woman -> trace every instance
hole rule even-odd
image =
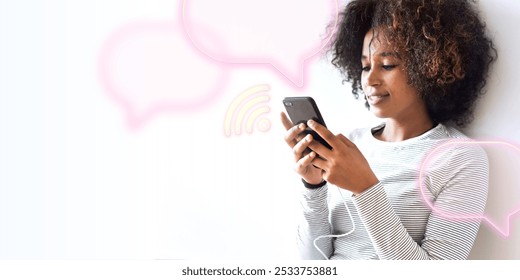
[[[448,141],[455,139],[468,139],[452,125],[466,125],[471,119],[473,105],[483,90],[490,65],[495,59],[496,52],[491,41],[485,34],[485,27],[472,2],[468,0],[353,0],[346,5],[333,45],[333,64],[341,70],[347,81],[352,83],[354,96],[364,94],[367,105],[376,116],[385,120],[378,127],[354,130],[347,138],[341,134],[335,135],[318,123],[310,121],[306,124],[320,135],[333,147],[331,151],[304,133],[305,125],[294,126],[282,112],[282,121],[287,130],[285,139],[295,155],[295,169],[304,182],[302,206],[305,220],[299,226],[299,243],[304,259],[466,259],[478,232],[480,221],[475,219],[452,219],[459,214],[481,215],[484,211],[488,185],[488,164],[485,152],[479,146],[462,144],[441,150],[423,169],[421,165],[429,153]],[[344,201],[343,190],[350,191],[351,197]],[[341,189],[340,193],[330,186],[335,185]],[[450,218],[442,213],[453,213]]]

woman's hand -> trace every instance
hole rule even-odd
[[[316,141],[312,142],[307,146],[319,155],[311,160],[311,164],[319,168],[322,172],[322,178],[337,186],[350,191],[355,195],[360,193],[372,186],[378,183],[378,179],[373,172],[365,158],[355,145],[342,134],[334,135],[325,127],[314,121],[310,120],[307,124],[327,142],[332,147],[332,151]]]
[[[294,125],[282,111],[281,116],[281,120],[287,131],[285,138],[286,143],[292,148],[294,156],[295,165],[294,169],[308,184],[320,184],[323,180],[322,175],[323,171],[311,164],[316,157],[316,152],[311,152],[309,153],[305,152],[306,148],[313,142],[312,135],[305,136],[304,131],[307,125],[303,124],[294,126]]]

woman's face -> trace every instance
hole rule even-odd
[[[397,53],[393,52],[386,42],[384,35],[380,34],[382,38],[374,37],[374,33],[371,29],[366,35],[364,39],[361,62],[363,68],[361,80],[364,93],[371,110],[377,117],[384,118],[391,118],[397,120],[404,121],[408,118],[414,118],[422,114],[426,114],[426,106],[418,94],[417,90],[408,83],[408,76],[405,70],[405,66],[403,62],[399,57]]]

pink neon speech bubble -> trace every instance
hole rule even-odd
[[[130,24],[121,28],[110,36],[102,47],[99,62],[99,70],[101,82],[109,94],[125,110],[130,127],[136,128],[159,113],[196,111],[206,107],[218,97],[228,79],[228,71],[217,65],[194,49],[187,41],[184,33],[178,22],[145,22]],[[199,34],[205,34],[205,40],[212,43],[218,49],[219,42],[201,26],[196,29]]]
[[[214,60],[230,64],[239,64],[247,66],[254,66],[265,65],[273,67],[286,79],[298,87],[304,87],[305,66],[310,59],[321,53],[325,47],[330,41],[338,21],[339,0],[254,0],[183,0],[181,4],[181,16],[185,30],[190,40],[199,51]],[[201,24],[205,26],[211,26],[212,32],[226,44],[224,52],[203,41],[204,36],[193,29],[193,24]]]
[[[518,204],[509,211],[506,215],[504,224],[501,226],[493,219],[487,213],[483,214],[467,213],[460,213],[448,212],[438,207],[436,207],[428,196],[426,188],[423,183],[424,178],[424,174],[431,163],[437,157],[442,157],[442,150],[455,146],[467,145],[504,147],[513,150],[520,160],[520,148],[510,143],[502,141],[489,141],[453,140],[440,145],[428,153],[428,154],[421,165],[419,173],[419,185],[422,198],[430,209],[443,218],[456,221],[459,220],[481,220],[490,226],[499,235],[505,238],[509,237],[511,233],[511,222],[514,217],[520,214],[520,204]]]

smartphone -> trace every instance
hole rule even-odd
[[[317,122],[326,127],[325,123],[317,106],[316,103],[312,97],[287,97],[283,99],[283,103],[291,121],[295,125],[302,123],[307,125],[307,121],[311,119]],[[308,127],[303,133],[312,135],[314,139],[318,141],[326,147],[332,150],[332,147],[320,136],[314,131]]]

